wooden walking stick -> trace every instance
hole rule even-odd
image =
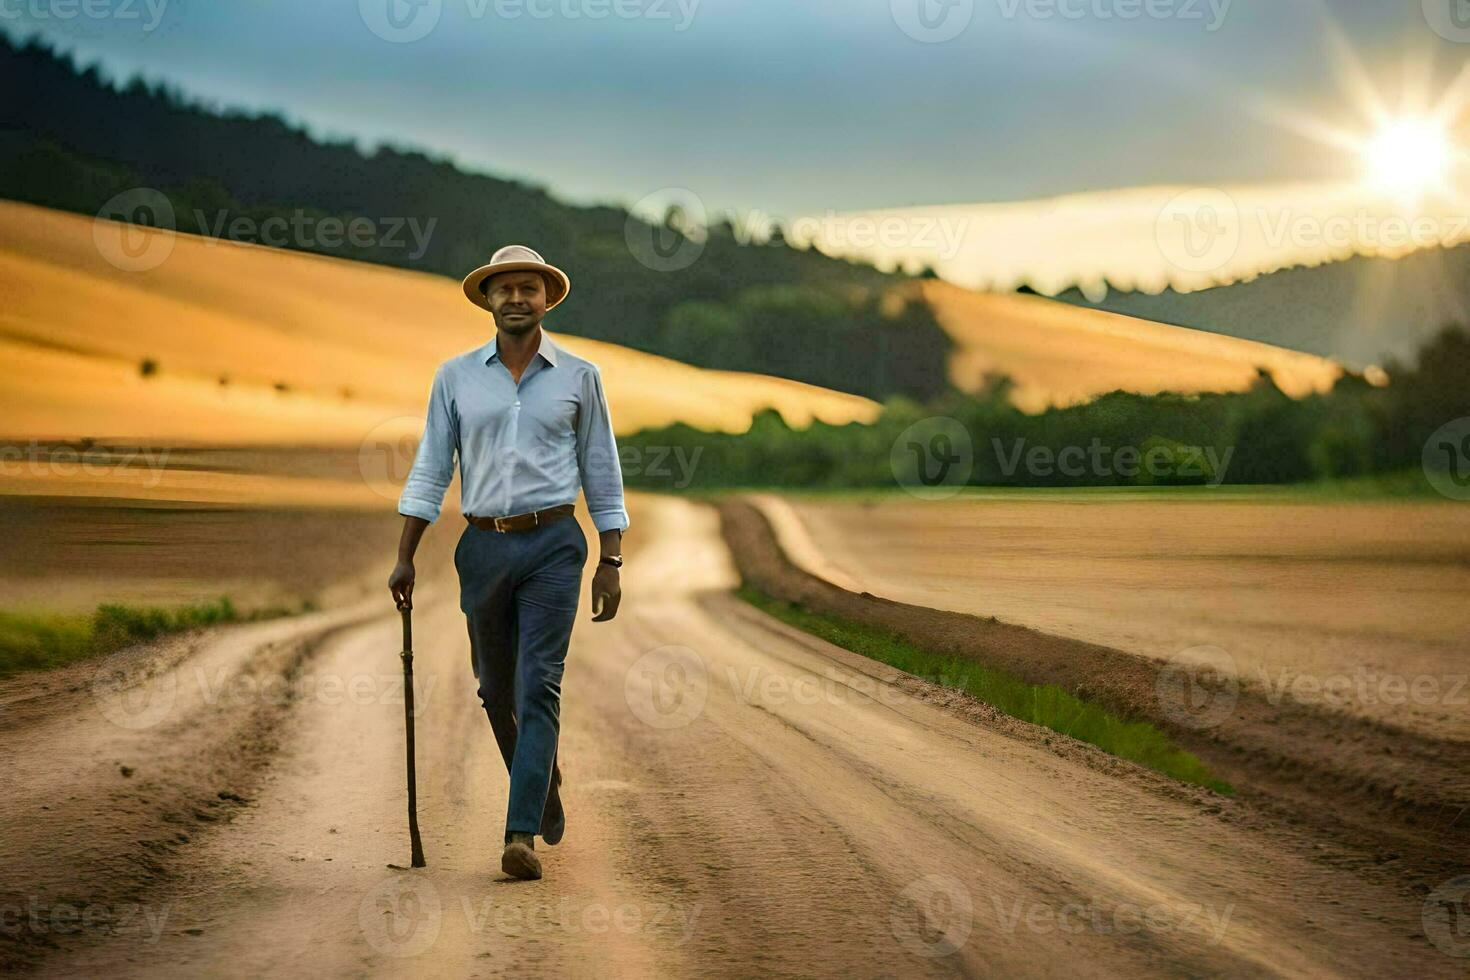
[[[403,647],[401,658],[403,663],[406,739],[408,818],[411,843],[411,866],[415,868],[426,867],[417,819],[416,804],[415,739],[415,710],[414,705],[411,601],[405,600],[397,604],[402,618]]]

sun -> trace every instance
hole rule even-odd
[[[1368,181],[1379,189],[1404,195],[1417,195],[1446,187],[1454,154],[1450,137],[1443,125],[1431,119],[1419,118],[1387,119],[1363,145],[1362,155]]]

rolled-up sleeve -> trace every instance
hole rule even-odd
[[[432,383],[423,436],[417,447],[415,458],[399,499],[398,512],[403,515],[417,517],[433,523],[439,515],[444,497],[452,480],[459,443],[457,428],[450,399],[445,366],[441,365],[435,375]]]
[[[626,530],[630,522],[625,506],[621,468],[609,410],[599,370],[594,366],[584,375],[577,427],[577,456],[582,487],[593,524],[599,532],[616,528]]]

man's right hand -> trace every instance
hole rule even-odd
[[[415,568],[413,562],[399,560],[389,578],[389,587],[396,605],[410,604],[415,581]]]

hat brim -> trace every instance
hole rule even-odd
[[[549,278],[546,310],[550,310],[565,299],[570,290],[570,280],[565,272],[549,264],[526,260],[486,264],[476,269],[463,279],[463,291],[471,303],[482,309],[489,310],[488,300],[481,288],[484,281],[495,274],[517,271],[533,271],[545,273]],[[560,290],[553,288],[559,282]]]

